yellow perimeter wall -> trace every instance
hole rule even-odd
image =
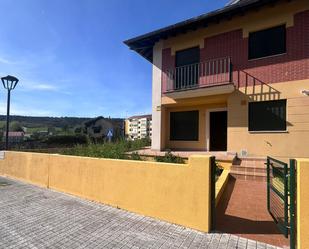
[[[203,231],[208,232],[210,228],[210,161],[208,156],[190,156],[188,164],[182,165],[140,161],[87,158],[81,157],[19,152],[5,152],[5,159],[0,161],[0,175],[16,178],[30,183],[64,192],[124,209]]]
[[[297,219],[297,249],[309,249],[309,159],[298,159],[297,162]]]

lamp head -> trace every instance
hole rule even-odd
[[[9,75],[5,77],[0,78],[2,79],[1,80],[5,89],[11,90],[15,88],[19,80],[16,77]]]
[[[306,96],[309,96],[309,90],[302,90],[301,93]]]

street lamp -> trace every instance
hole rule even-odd
[[[9,148],[9,127],[10,109],[10,96],[11,90],[15,89],[16,86],[19,80],[16,77],[8,75],[9,76],[3,77],[2,76],[1,80],[5,89],[7,89],[8,93],[7,102],[7,109],[6,126],[6,138],[5,143],[6,141],[5,147],[7,151]]]

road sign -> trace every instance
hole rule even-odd
[[[113,137],[113,129],[109,129],[107,135],[107,137]]]

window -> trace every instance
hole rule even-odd
[[[254,59],[269,56],[285,53],[286,51],[286,30],[285,25],[275,27],[255,32],[250,33],[249,36],[249,47],[248,58],[250,59]]]
[[[170,115],[170,140],[179,141],[198,141],[199,119],[199,111],[187,111],[183,112],[171,112]]]
[[[92,128],[94,133],[100,133],[101,131],[101,126],[93,126],[93,128]]]
[[[176,52],[175,61],[176,68],[175,77],[175,84],[174,88],[176,89],[180,89],[194,86],[199,83],[198,82],[198,78],[199,67],[198,63],[200,62],[200,51],[199,47],[195,47],[191,48],[179,51]]]
[[[249,103],[249,131],[286,131],[286,100],[276,100],[274,101],[253,102]]]

